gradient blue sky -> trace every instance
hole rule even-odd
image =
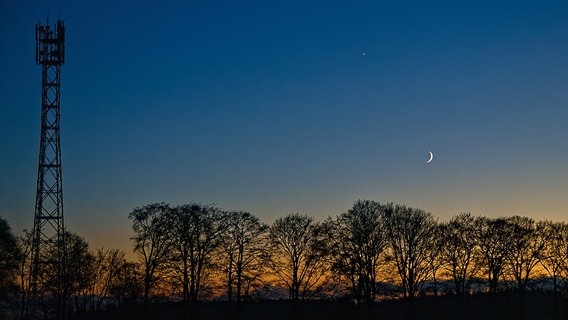
[[[296,210],[320,219],[346,211],[357,198],[399,202],[426,209],[443,220],[464,210],[489,217],[516,214],[564,221],[568,210],[568,103],[568,3],[539,1],[192,1],[143,3],[139,1],[11,1],[0,4],[0,27],[2,75],[0,79],[1,158],[0,175],[0,214],[7,218],[16,231],[32,227],[39,143],[41,69],[34,62],[34,25],[38,19],[66,17],[66,62],[62,70],[62,140],[66,227],[84,236],[93,246],[130,248],[130,222],[126,216],[135,207],[158,201],[180,204],[192,201],[217,204],[221,208],[247,210],[268,222]],[[434,161],[427,166],[428,150],[434,151]]]

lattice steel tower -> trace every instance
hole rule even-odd
[[[46,26],[40,23],[36,23],[36,62],[42,66],[41,121],[41,133],[34,222],[32,240],[32,257],[30,287],[27,304],[27,319],[33,319],[41,314],[49,318],[62,319],[66,317],[66,281],[64,239],[65,235],[63,212],[62,178],[61,163],[60,134],[60,69],[64,61],[64,23],[59,20],[52,28],[47,20]]]

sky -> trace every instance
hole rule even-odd
[[[0,80],[0,142],[0,213],[17,233],[33,225],[40,127],[41,67],[35,64],[35,22],[66,19],[66,60],[62,68],[61,101],[61,135],[66,228],[83,236],[94,247],[116,247],[131,251],[131,223],[127,217],[134,207],[161,201],[176,205],[192,202],[213,203],[223,209],[248,211],[269,223],[293,211],[323,219],[348,210],[356,199],[403,203],[426,210],[443,221],[463,211],[492,217],[522,214],[537,219],[565,220],[568,212],[568,126],[568,3],[564,1],[159,1],[22,1],[0,3],[0,26],[2,73]],[[435,157],[427,164],[430,149]]]

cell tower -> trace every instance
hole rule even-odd
[[[61,165],[60,132],[60,70],[64,60],[64,23],[59,20],[52,28],[47,21],[45,26],[40,23],[36,23],[36,63],[42,65],[41,122],[41,132],[34,223],[32,238],[32,257],[30,287],[27,304],[27,319],[36,319],[40,312],[49,318],[62,319],[66,317],[66,308],[67,302],[64,240],[65,234],[63,211],[62,176]]]

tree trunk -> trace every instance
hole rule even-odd
[[[232,300],[232,287],[233,281],[232,277],[233,271],[232,272],[233,258],[231,253],[229,260],[228,273],[228,278],[227,289],[228,289],[227,293],[228,301],[231,302]]]
[[[189,303],[189,278],[187,261],[185,258],[183,264],[184,264],[183,269],[183,295],[182,293],[183,299],[183,303],[185,304]]]
[[[191,267],[190,282],[189,294],[191,302],[195,302],[196,299],[194,297],[196,296],[195,291],[196,293],[196,286],[195,281],[196,283],[195,265],[192,263]]]
[[[145,279],[144,284],[145,282],[144,291],[144,302],[146,306],[149,306],[150,302],[149,297],[150,287],[151,283],[149,271],[147,270],[146,269]]]
[[[236,274],[237,280],[236,278],[237,283],[236,284],[236,292],[237,296],[236,298],[237,302],[240,302],[241,300],[242,282],[242,267],[240,262],[237,266]]]

